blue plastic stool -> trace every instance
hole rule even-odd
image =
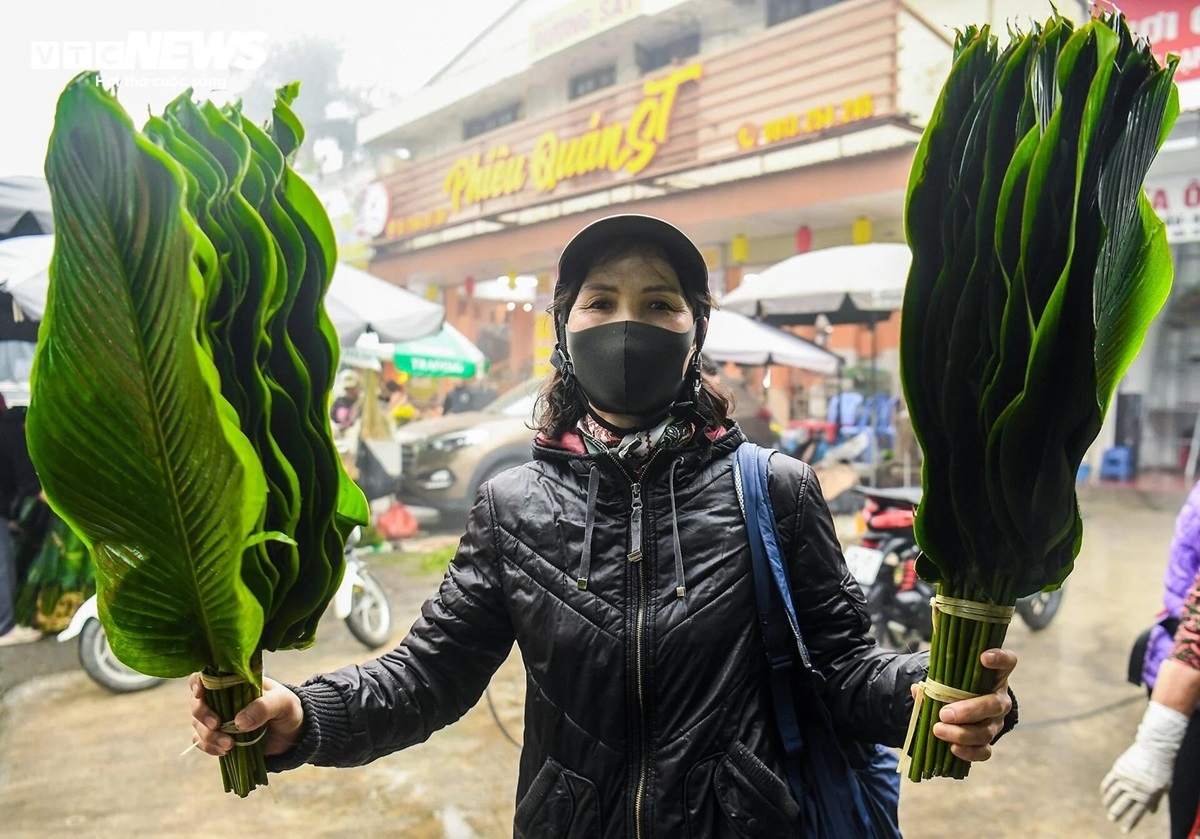
[[[1125,481],[1133,480],[1133,472],[1132,453],[1128,446],[1116,446],[1108,449],[1103,453],[1100,471],[1100,478],[1105,479]]]

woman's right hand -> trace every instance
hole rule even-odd
[[[253,731],[266,724],[267,730],[262,742],[265,755],[276,755],[288,751],[300,740],[303,724],[303,711],[299,698],[290,690],[274,680],[263,677],[264,694],[238,713],[234,721],[241,731]],[[226,755],[233,747],[233,737],[219,730],[222,722],[206,702],[206,691],[197,672],[189,676],[189,686],[193,696],[191,707],[194,745],[203,752],[216,756]]]

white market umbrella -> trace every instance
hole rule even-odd
[[[412,340],[437,333],[444,322],[444,307],[403,288],[345,263],[338,262],[325,298],[325,306],[343,346],[352,346],[364,332],[372,331],[385,343]]]
[[[38,234],[0,240],[0,291],[10,294],[24,316],[32,320],[40,320],[44,311],[49,282],[48,270],[54,242],[54,234]]]
[[[826,375],[837,375],[843,360],[839,356],[808,341],[777,328],[729,311],[713,310],[710,316],[709,328],[704,344],[703,353],[714,361],[756,366],[774,364],[798,368]]]
[[[834,247],[792,256],[746,279],[720,301],[722,309],[764,319],[778,325],[813,324],[819,315],[825,315],[831,323],[875,323],[901,307],[911,261],[910,247],[901,243],[870,243]]]
[[[342,346],[351,346],[365,331],[372,330],[384,341],[409,340],[437,333],[444,319],[444,308],[416,294],[340,261],[336,266],[324,302]],[[0,291],[9,292],[26,317],[37,320],[44,314],[49,282],[48,269],[53,249],[53,234],[45,234],[0,240]]]
[[[53,219],[51,205],[51,197],[47,181],[43,176],[0,176],[0,236],[9,235],[19,224],[26,233],[34,232],[28,222],[22,223],[22,218],[29,217],[36,225],[36,231],[45,232],[53,230]]]

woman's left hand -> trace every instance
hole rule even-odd
[[[982,654],[981,661],[986,668],[997,671],[995,686],[991,693],[947,704],[941,709],[939,720],[933,727],[933,735],[951,744],[952,753],[965,761],[983,761],[991,758],[993,741],[1003,728],[1005,718],[1013,706],[1008,691],[1008,680],[1017,663],[1016,653],[1002,649],[989,649]]]

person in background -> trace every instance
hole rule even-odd
[[[338,377],[338,382],[342,394],[335,398],[331,407],[330,415],[336,430],[343,433],[352,428],[361,416],[362,406],[361,381],[358,373],[353,370],[347,369],[341,372]]]
[[[262,731],[268,771],[279,771],[305,764],[358,766],[425,740],[472,708],[516,642],[529,680],[513,833],[515,837],[786,837],[798,835],[802,815],[786,779],[752,581],[749,540],[735,487],[733,463],[745,435],[729,417],[729,396],[701,374],[700,357],[712,303],[705,258],[683,232],[659,218],[622,214],[594,222],[574,237],[562,253],[551,309],[558,342],[541,402],[532,462],[502,472],[482,486],[442,585],[398,648],[371,661],[314,677],[294,688],[264,677],[265,692],[234,718],[239,729]],[[874,644],[862,593],[847,570],[819,484],[807,465],[779,453],[770,460],[770,492],[781,522],[781,547],[790,567],[799,622],[836,724],[869,742],[903,743],[914,703],[912,687],[927,675],[927,654],[886,651]],[[996,648],[983,653],[980,664],[996,672],[995,691],[946,705],[933,731],[964,761],[987,760],[998,737],[1016,723],[1008,681],[1017,656]],[[197,674],[191,678],[193,743],[214,756],[232,749]]]
[[[726,375],[714,365],[704,362],[703,367],[704,375],[711,375],[732,397],[731,416],[747,439],[761,446],[769,448],[779,448],[781,444],[778,426],[765,399],[760,395],[753,395],[741,372],[732,376]]]
[[[34,641],[43,636],[36,628],[15,625],[14,600],[19,582],[12,536],[12,529],[24,502],[29,496],[41,493],[40,485],[26,445],[24,421],[25,408],[19,407],[9,409],[4,397],[0,395],[0,617],[0,647]]]
[[[1168,799],[1172,839],[1196,837],[1195,823],[1200,805],[1200,716],[1192,712],[1200,698],[1200,505],[1200,481],[1191,490],[1177,517],[1164,583],[1164,606],[1160,623],[1153,628],[1147,648],[1142,678],[1151,690],[1150,701],[1138,729],[1134,744],[1119,757],[1102,783],[1102,794],[1111,820],[1121,820],[1125,830],[1133,829],[1147,810],[1155,811],[1162,796],[1169,790]],[[1173,636],[1165,625],[1178,622]]]
[[[481,410],[497,397],[497,391],[482,378],[469,382],[465,380],[458,384],[448,392],[444,400],[442,410],[443,415]]]
[[[416,419],[420,419],[420,414],[409,398],[406,383],[400,380],[389,379],[383,386],[387,394],[386,413],[390,426],[394,429]]]

